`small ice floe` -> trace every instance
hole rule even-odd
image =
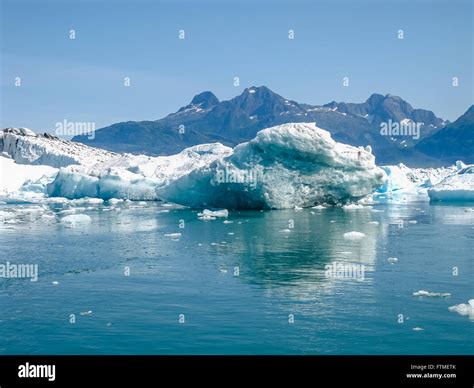
[[[474,299],[470,299],[467,304],[463,303],[457,305],[451,306],[447,309],[450,311],[455,312],[463,316],[467,316],[471,319],[474,320]]]
[[[317,214],[313,211],[310,211],[310,214],[315,215],[313,214]]]
[[[291,233],[291,229],[283,229],[279,231],[282,233]]]
[[[223,223],[226,224],[231,224],[234,222],[229,220],[224,220]]]
[[[341,207],[345,210],[357,210],[370,209],[373,207],[371,206],[365,206],[361,204],[347,204],[349,205],[344,205]]]
[[[377,213],[382,213],[385,211],[383,210],[373,209],[372,207],[371,211]]]
[[[379,225],[379,222],[377,221],[369,221],[368,224],[375,225]]]
[[[69,215],[65,217],[61,218],[61,223],[65,225],[67,227],[74,228],[74,227],[88,224],[91,222],[91,218],[89,216],[82,214],[72,214],[74,215]]]
[[[390,257],[387,259],[387,263],[388,262],[391,264],[397,263],[398,262],[398,258],[394,257]]]
[[[110,204],[117,204],[121,202],[125,202],[123,201],[125,200],[116,198],[111,198],[110,200],[109,198],[107,202]]]
[[[360,240],[366,237],[367,236],[363,233],[355,231],[351,231],[344,234],[344,238],[347,240]]]
[[[198,243],[198,246],[202,246],[202,243]]]
[[[228,232],[228,235],[233,235],[236,233],[232,232]]]
[[[220,269],[220,272],[222,273],[226,273],[229,272],[225,269]]]
[[[295,211],[299,211],[303,210],[303,208],[296,205],[295,204],[294,209]]]
[[[417,221],[415,220],[409,220],[408,223],[413,224],[417,224]]]
[[[87,310],[89,311],[80,312],[80,315],[83,316],[92,315],[92,310]]]
[[[166,237],[170,237],[168,238],[176,239],[180,238],[182,234],[178,232],[179,233],[167,233],[163,235]]]
[[[59,282],[57,281],[52,281],[52,284],[55,285],[59,285]]]
[[[204,216],[199,216],[198,219],[205,221],[216,220],[216,217],[208,216],[206,216],[202,215]]]
[[[424,290],[420,290],[418,291],[413,293],[413,296],[417,296],[434,297],[448,297],[452,294],[448,293],[431,292]]]
[[[109,322],[105,325],[109,327],[113,325],[111,324],[113,323]]]
[[[317,206],[313,206],[312,209],[317,209],[319,210],[326,209],[326,207],[321,205],[315,205]]]
[[[420,327],[415,327],[411,330],[416,331],[423,331],[424,329]]]
[[[206,209],[204,209],[202,213],[198,213],[198,217],[201,219],[205,220],[209,220],[219,218],[227,218],[228,216],[228,210],[224,209],[213,211]]]
[[[100,198],[90,198],[86,197],[84,198],[76,199],[69,201],[70,205],[75,206],[92,205],[96,205],[103,204],[104,200]]]
[[[335,223],[337,221],[334,220],[330,220],[330,223]]]

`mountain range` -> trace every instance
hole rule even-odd
[[[328,130],[335,140],[355,146],[371,146],[379,164],[392,164],[401,162],[415,166],[433,166],[453,163],[459,159],[469,163],[474,163],[474,106],[455,122],[449,123],[428,110],[414,108],[400,97],[391,95],[372,94],[364,103],[331,102],[322,106],[302,103],[286,99],[264,86],[247,88],[239,95],[229,100],[221,101],[209,90],[195,96],[189,104],[159,120],[122,122],[97,130],[93,140],[84,135],[74,137],[72,140],[112,151],[156,156],[174,154],[186,148],[197,144],[219,142],[231,146],[250,140],[260,129],[291,122],[315,122],[318,127]],[[385,124],[392,125],[403,124],[407,128],[417,125],[419,129],[419,136],[402,136],[398,134],[381,134],[381,126]]]

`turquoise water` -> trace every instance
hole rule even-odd
[[[0,354],[474,354],[474,321],[447,309],[474,297],[473,268],[474,212],[463,206],[420,203],[397,205],[375,205],[373,209],[345,211],[341,209],[230,212],[229,222],[199,220],[196,211],[170,208],[154,203],[136,207],[123,204],[110,211],[107,206],[96,205],[80,212],[91,217],[91,224],[68,228],[54,218],[26,217],[15,223],[0,224],[0,263],[38,263],[39,277],[37,283],[24,279],[0,279]],[[327,276],[325,266],[336,262],[364,265],[364,279],[332,278]],[[412,293],[419,290],[452,293],[446,298],[414,297]],[[343,235],[351,230],[366,234],[362,240],[346,240]],[[182,232],[179,240],[164,234]],[[386,261],[390,257],[399,258],[394,265]],[[459,275],[453,277],[453,267],[458,267]],[[75,314],[75,323],[70,323],[70,314]],[[398,323],[399,314],[403,314],[404,322]],[[128,277],[125,273],[125,266],[131,270]],[[54,213],[63,205],[54,205]],[[184,323],[180,323],[180,314],[184,314]],[[79,313],[93,311],[86,316]]]

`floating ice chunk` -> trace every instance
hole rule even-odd
[[[279,231],[282,233],[290,233],[291,231],[291,229],[283,229]]]
[[[471,319],[474,320],[474,299],[470,299],[467,304],[464,303],[448,307],[449,311],[457,312],[459,314],[463,316],[467,316]]]
[[[223,223],[226,224],[231,224],[234,222],[229,220],[224,220]]]
[[[344,234],[344,238],[348,240],[360,240],[366,237],[367,236],[363,233],[355,231],[351,231]]]
[[[369,221],[368,224],[377,225],[379,225],[379,222],[377,221]]]
[[[163,235],[166,237],[169,237],[174,239],[179,238],[180,238],[182,234],[180,233],[168,233]]]
[[[120,203],[125,201],[122,199],[114,198],[110,198],[108,201],[109,204],[115,204]]]
[[[65,217],[61,218],[61,223],[65,224],[67,227],[71,227],[73,228],[77,226],[89,224],[91,222],[91,218],[87,215],[81,214],[73,214]]]
[[[55,285],[59,285],[59,282],[57,281],[52,281],[52,284]]]
[[[198,219],[206,221],[212,220],[216,220],[216,217],[211,216],[207,215],[202,215],[204,216],[199,216]]]
[[[232,232],[228,232],[228,235],[233,235],[236,233]]]
[[[387,260],[387,262],[389,262],[391,264],[397,263],[398,262],[398,258],[393,257],[389,257]]]
[[[328,208],[325,206],[319,205],[317,205],[310,208],[315,209],[321,210],[326,209]]]
[[[220,269],[220,272],[223,273],[227,273],[229,272],[225,269]]]
[[[202,213],[198,213],[198,216],[201,217],[210,217],[219,218],[217,217],[223,218],[227,218],[229,213],[227,209],[225,209],[213,211],[206,209],[204,209]]]
[[[409,220],[408,223],[413,224],[417,224],[417,221],[415,220]]]
[[[416,292],[415,293],[414,291],[413,296],[418,296],[435,297],[448,297],[452,295],[449,293],[430,292],[425,290],[421,290]]]
[[[416,331],[423,331],[424,329],[420,327],[415,327],[411,330]]]
[[[359,204],[347,204],[349,205],[344,205],[342,208],[345,210],[355,210],[370,209],[373,207],[371,206],[366,206]]]
[[[96,205],[103,204],[104,200],[100,198],[92,198],[84,197],[86,198],[75,199],[70,201],[70,205],[74,206],[89,205]]]
[[[87,310],[89,311],[80,312],[80,315],[83,316],[92,315],[92,310]]]

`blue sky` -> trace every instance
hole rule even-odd
[[[313,104],[323,104],[331,101],[362,102],[373,92],[399,95],[416,107],[433,110],[438,116],[454,120],[473,103],[473,19],[472,2],[468,0],[432,1],[280,1],[154,1],[45,1],[1,0],[1,126],[25,126],[38,131],[51,131],[57,121],[93,121],[98,128],[120,121],[158,119],[186,104],[199,92],[210,89],[221,99],[230,99],[250,85],[265,85],[287,98]],[[123,87],[123,77],[131,77],[131,87]],[[349,77],[349,87],[342,87],[342,77]],[[459,77],[459,87],[452,87],[452,77]],[[177,39],[180,28],[185,31],[185,40]],[[288,29],[295,30],[295,39],[288,39]],[[69,39],[70,29],[76,30],[76,40]],[[240,77],[240,87],[233,86],[234,76]],[[404,30],[404,40],[397,39],[397,32]],[[21,77],[21,87],[15,87],[16,76]]]

